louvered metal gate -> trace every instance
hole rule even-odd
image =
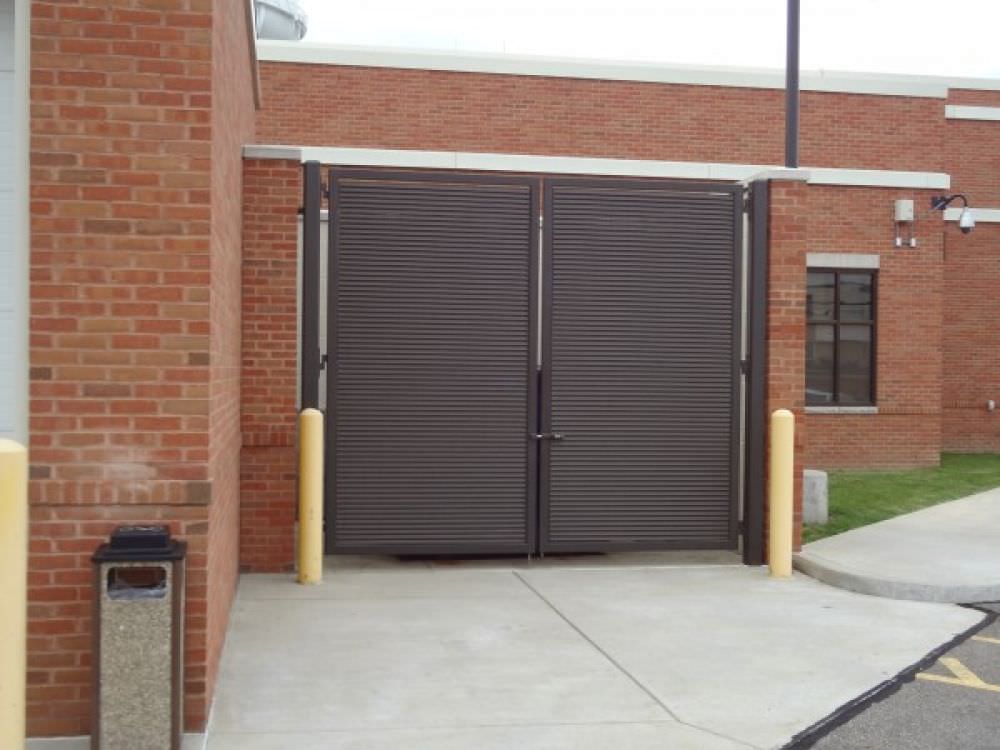
[[[332,173],[328,321],[328,551],[406,554],[469,554],[688,548],[734,549],[736,545],[739,351],[739,191],[725,185],[426,173],[392,173],[336,169]],[[544,212],[544,229],[539,277],[539,219]]]
[[[542,551],[602,551],[619,549],[736,548],[736,522],[740,325],[740,280],[737,249],[743,207],[735,187],[647,182],[547,180],[545,195],[545,292],[542,434],[562,437],[543,441],[541,471],[540,546]]]
[[[328,398],[329,537],[333,550],[408,553],[527,553],[534,549],[536,514],[536,452],[526,437],[535,424],[537,388],[533,357],[535,330],[533,297],[536,247],[537,181],[444,175],[370,175],[335,171],[332,182]]]

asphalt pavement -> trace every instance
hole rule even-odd
[[[809,748],[823,750],[1000,750],[1000,619],[994,618],[986,627],[968,636],[913,674],[904,675],[897,690],[887,691],[849,714],[845,723],[841,723],[818,738],[814,735],[791,746],[798,750]],[[992,602],[978,607],[1000,615],[1000,602]]]

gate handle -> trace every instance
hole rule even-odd
[[[532,438],[538,440],[546,440],[546,439],[555,441],[564,439],[563,433],[553,432],[551,433],[536,433],[531,435]]]

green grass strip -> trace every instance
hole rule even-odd
[[[829,471],[829,521],[825,524],[805,525],[802,542],[807,543],[852,529],[1000,486],[1000,454],[943,454],[940,467],[892,471]]]

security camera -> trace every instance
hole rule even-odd
[[[962,233],[967,234],[971,232],[975,227],[975,221],[971,211],[968,207],[964,207],[960,215],[958,224]]]

